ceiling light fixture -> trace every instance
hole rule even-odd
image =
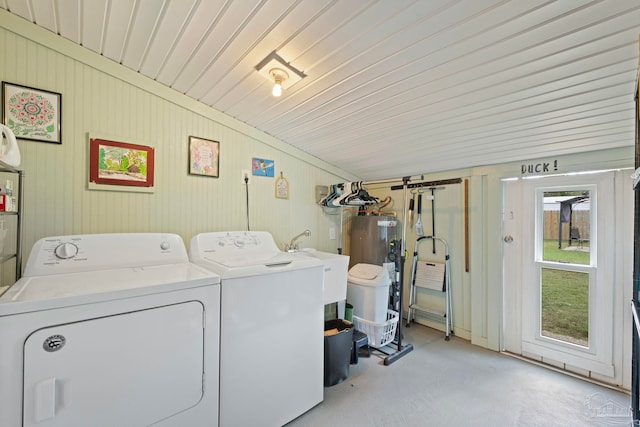
[[[274,51],[273,51],[255,67],[258,72],[273,83],[272,95],[276,97],[281,96],[282,90],[290,87],[306,76],[303,72],[297,69],[283,59]]]
[[[278,97],[282,95],[282,84],[286,81],[289,76],[284,70],[277,68],[272,68],[269,72],[272,77],[274,81],[274,85],[272,90],[272,94],[274,97]]]

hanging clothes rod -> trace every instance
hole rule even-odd
[[[420,179],[421,181],[423,174],[419,177],[414,177],[410,176],[398,178],[387,179],[383,180],[365,181],[358,181],[363,185],[375,185],[395,183],[403,183],[397,187],[398,189],[402,189],[405,182],[410,182],[411,180]],[[339,184],[344,184],[343,182]]]
[[[454,184],[462,182],[462,178],[458,178],[442,180],[438,181],[426,182],[421,182],[410,184],[408,183],[415,180],[423,180],[424,174],[419,176],[408,176],[400,178],[395,178],[383,180],[363,181],[354,181],[360,183],[363,185],[377,185],[384,184],[399,183],[399,185],[395,185],[390,188],[393,190],[404,189],[404,184],[407,183],[407,188],[437,186],[437,185]],[[345,182],[341,183],[337,183],[336,185],[347,183]]]
[[[401,184],[392,186],[390,190],[398,190],[404,188],[404,183],[407,182],[407,188],[423,187],[440,186],[438,185],[455,184],[462,183],[462,178],[457,178],[434,181],[426,182],[420,182],[409,184],[412,180],[416,180],[418,179],[422,180],[424,175],[414,177],[410,176],[399,178],[388,179],[384,180],[364,181],[358,181],[363,185],[375,185],[395,183],[401,183]],[[345,184],[344,182],[338,184]]]
[[[398,183],[404,183],[406,179],[408,181],[409,181],[413,178],[411,176],[407,176],[409,177],[397,178],[383,180],[367,181],[362,182],[367,185],[377,185],[381,184]],[[399,187],[402,188],[402,185]]]
[[[410,190],[410,194],[418,194],[429,193],[435,190],[438,190],[445,189],[445,187],[429,187],[425,188],[413,188]]]
[[[454,179],[438,180],[439,181],[421,182],[417,183],[407,184],[407,188],[412,189],[410,188],[427,187],[435,187],[443,185],[452,184],[457,184],[462,183],[462,178],[452,178]],[[404,185],[391,186],[391,190],[399,190],[404,188]]]

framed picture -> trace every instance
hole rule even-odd
[[[22,139],[61,144],[61,94],[2,81],[3,114],[2,122],[13,131],[17,138]]]
[[[274,177],[274,161],[265,159],[257,158],[252,158],[252,175],[259,176]]]
[[[211,177],[219,177],[219,142],[193,136],[189,136],[189,173],[195,175],[199,175]]]
[[[93,138],[90,141],[90,153],[89,157],[90,165],[90,183],[124,186],[145,187],[154,187],[154,148],[146,146]]]
[[[276,180],[275,187],[275,198],[289,199],[289,184],[287,179],[283,176],[283,172],[280,172],[280,177]]]

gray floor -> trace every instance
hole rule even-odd
[[[414,350],[387,367],[383,365],[383,354],[374,353],[371,358],[360,358],[358,365],[351,365],[349,377],[342,383],[324,389],[324,402],[290,423],[288,427],[311,426],[385,426],[545,426],[631,426],[629,394],[604,387],[502,354],[479,348],[462,339],[455,337],[446,342],[443,333],[417,324],[405,329],[404,342],[413,344]]]

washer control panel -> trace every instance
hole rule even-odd
[[[266,252],[280,252],[273,238],[270,233],[258,231],[254,232],[246,231],[228,231],[226,232],[214,232],[204,233],[197,236],[192,240],[191,249],[197,253],[205,253],[209,254],[214,253],[221,255],[229,255],[242,253],[257,252],[263,253]]]
[[[148,233],[110,233],[105,234],[57,236],[40,239],[33,247],[26,265],[23,277],[36,276],[46,274],[56,274],[87,271],[109,268],[141,267],[145,266],[183,262],[188,262],[188,257],[184,243],[179,235],[171,234]]]
[[[263,243],[259,235],[250,233],[237,233],[227,232],[222,235],[215,237],[216,245],[219,248],[229,248],[233,251],[233,248],[258,247],[262,246]]]

